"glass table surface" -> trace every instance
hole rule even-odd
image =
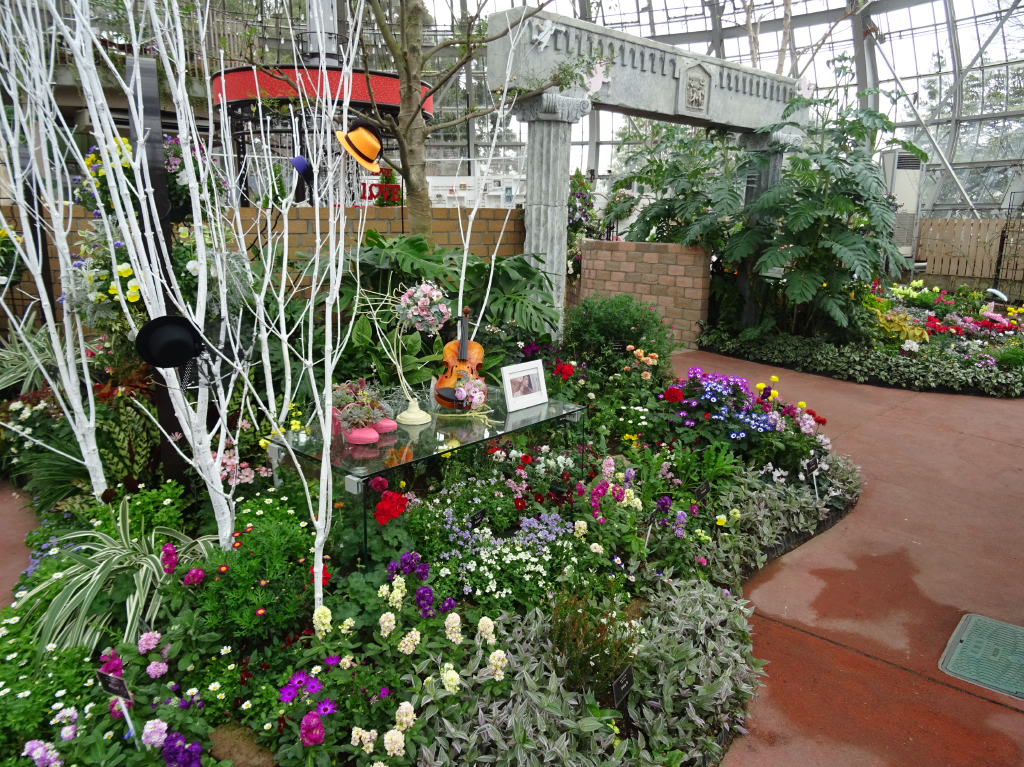
[[[458,448],[471,446],[547,422],[576,422],[587,407],[570,402],[552,401],[508,413],[503,392],[500,387],[494,386],[489,393],[486,405],[491,411],[485,414],[457,415],[432,402],[425,404],[421,399],[419,407],[430,416],[430,422],[420,425],[399,425],[397,431],[381,435],[377,444],[355,445],[346,442],[340,432],[333,436],[331,442],[331,462],[334,472],[361,477],[370,477],[404,465],[410,465]],[[320,462],[323,450],[323,440],[318,430],[314,429],[313,433],[288,432],[283,438],[299,458]]]

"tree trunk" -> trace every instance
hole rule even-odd
[[[407,194],[406,200],[410,233],[423,235],[433,249],[431,203],[426,174],[425,145],[427,136],[425,123],[420,107],[423,46],[423,4],[418,0],[404,3],[403,33],[401,38],[405,62],[397,62],[400,79],[400,103],[399,122],[400,130],[404,137]]]

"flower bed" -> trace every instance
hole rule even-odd
[[[718,353],[859,382],[895,386],[918,391],[933,390],[983,394],[1000,397],[1016,397],[1024,393],[1024,334],[1015,307],[1004,308],[1005,314],[995,313],[980,294],[963,287],[952,293],[924,289],[922,283],[915,282],[908,286],[873,284],[864,301],[875,338],[869,342],[838,343],[823,335],[804,337],[783,333],[774,333],[748,338],[720,328],[707,329],[698,341],[702,347]]]
[[[7,651],[0,662],[0,719],[13,725],[0,734],[0,757],[14,764],[47,764],[212,765],[231,754],[210,747],[240,722],[280,765],[349,764],[364,767],[489,762],[512,765],[550,756],[565,764],[697,764],[719,756],[725,743],[743,728],[745,702],[756,692],[762,664],[751,655],[749,608],[740,595],[744,576],[796,542],[832,524],[855,503],[860,485],[858,471],[817,432],[826,419],[805,402],[784,402],[785,381],[750,382],[693,369],[676,379],[660,364],[671,350],[653,332],[635,331],[630,343],[579,358],[563,347],[546,352],[549,393],[590,404],[592,443],[583,446],[539,427],[475,450],[453,449],[424,469],[375,478],[368,491],[371,563],[361,562],[346,495],[334,502],[337,521],[324,547],[323,605],[313,610],[313,526],[296,501],[316,491],[279,467],[280,488],[260,471],[235,484],[236,532],[227,551],[202,534],[213,528],[183,512],[184,490],[174,484],[119,486],[104,502],[81,496],[62,500],[31,539],[34,558],[0,624]],[[123,678],[133,696],[128,706],[139,749],[119,703],[95,683],[97,669]],[[634,687],[617,703],[611,684],[630,665]]]

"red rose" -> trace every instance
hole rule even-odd
[[[520,459],[521,464],[525,465],[529,465],[532,461],[531,455],[523,454]]]
[[[514,501],[514,505],[516,509],[522,511],[526,506],[526,502],[521,498],[515,498]]]
[[[668,387],[664,393],[664,399],[669,402],[676,403],[682,401],[684,397],[682,390],[676,387]]]

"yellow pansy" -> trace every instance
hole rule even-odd
[[[118,291],[118,289],[116,285],[112,284],[108,287],[108,293],[112,295],[117,295]]]
[[[126,298],[128,301],[133,303],[138,301],[140,298],[139,292],[135,291],[131,291],[126,294]]]
[[[260,439],[259,444],[260,448],[265,449],[266,449],[270,446],[270,442],[268,440],[264,439]]]
[[[716,525],[720,526],[724,526],[727,521],[725,515],[718,515],[716,518]]]
[[[126,264],[122,264],[117,267],[117,272],[120,277],[125,278],[132,276],[133,272],[132,268]]]
[[[135,279],[130,279],[127,284],[128,289],[132,291],[136,291],[140,290],[140,285],[139,281]]]

